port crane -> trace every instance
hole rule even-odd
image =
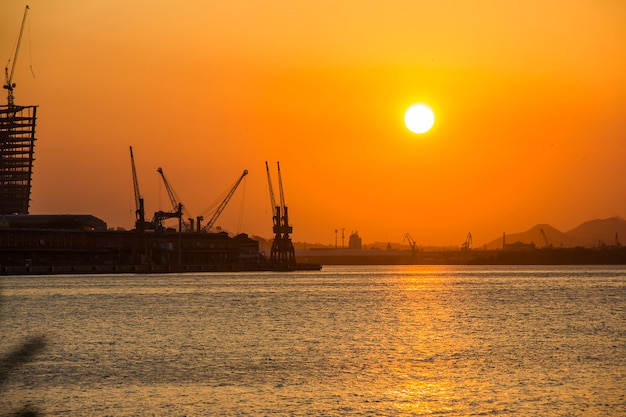
[[[144,201],[140,194],[138,179],[137,175],[132,146],[130,146],[130,154],[132,174],[134,190],[135,205],[136,211],[135,209],[136,221],[135,226],[137,231],[144,231],[146,226],[145,218]]]
[[[167,212],[163,211],[159,211],[155,213],[153,221],[157,228],[162,229],[163,227],[162,223],[164,219],[175,218],[179,218],[179,232],[181,232],[183,224],[188,228],[183,219],[183,204],[179,202],[178,197],[169,183],[161,167],[160,166],[157,170],[161,177],[172,206],[172,211]]]
[[[276,203],[275,197],[272,184],[268,163],[266,160],[266,168],[268,183],[270,197],[270,201],[272,210],[273,228],[275,235],[275,241],[277,236],[279,236],[280,232],[280,207]]]
[[[546,234],[543,228],[540,228],[540,233],[544,241],[547,248],[552,248],[552,245],[550,244]]]
[[[270,197],[273,211],[273,224],[274,238],[271,249],[270,258],[270,263],[279,269],[288,270],[296,268],[295,251],[290,235],[294,228],[289,224],[288,213],[288,208],[285,201],[282,179],[279,162],[277,162],[280,201],[277,205],[275,198],[268,164],[266,160],[266,167]]]
[[[411,249],[411,254],[414,255],[415,255],[416,251],[416,243],[408,232],[407,232],[404,237],[403,242],[404,244],[404,241],[407,241]]]
[[[6,83],[3,87],[4,89],[8,90],[8,107],[11,108],[14,106],[14,98],[13,91],[16,85],[13,81],[13,77],[20,47],[21,43],[21,40],[26,20],[29,9],[29,5],[26,5],[19,33],[14,55],[13,60],[11,65],[11,69],[9,72],[9,65],[10,59],[5,68]]]
[[[203,232],[209,232],[227,205],[242,181],[248,174],[248,170],[245,169],[242,174],[239,178],[233,185],[227,193],[225,197],[220,204],[205,226],[200,229]],[[200,220],[204,217],[200,216],[198,218],[198,228],[200,228]]]
[[[282,227],[283,239],[288,238],[290,244],[291,242],[289,236],[293,231],[293,227],[289,225],[288,214],[288,208],[285,201],[284,192],[280,167],[280,163],[277,161],[277,169],[279,185],[280,204],[282,211]]]
[[[468,232],[465,242],[461,245],[461,250],[464,251],[469,251],[471,247],[472,243],[472,237],[471,232]]]
[[[135,261],[142,264],[146,262],[152,264],[152,254],[147,242],[145,234],[145,229],[152,229],[153,225],[145,220],[144,200],[140,193],[137,173],[134,158],[132,146],[130,146],[130,154],[134,193],[136,210],[135,211],[136,218],[135,227],[137,234],[137,239],[133,246],[133,257]]]
[[[280,257],[278,255],[280,246],[281,238],[281,206],[276,204],[275,194],[274,194],[268,162],[266,161],[266,168],[268,184],[272,214],[273,227],[274,237],[271,249],[270,256],[270,262],[273,264],[277,264]]]

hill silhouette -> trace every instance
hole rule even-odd
[[[508,234],[504,236],[506,244],[511,244],[519,242],[527,244],[533,243],[537,248],[548,247],[584,247],[589,248],[607,246],[614,246],[620,243],[619,239],[626,236],[626,221],[619,216],[603,219],[599,219],[588,221],[567,232],[562,232],[555,228],[547,224],[538,224],[524,232]],[[487,249],[501,249],[503,246],[503,236],[490,242],[486,245]]]

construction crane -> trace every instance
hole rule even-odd
[[[248,170],[244,170],[242,174],[239,178],[230,189],[227,194],[205,226],[200,230],[203,232],[209,232],[225,208],[237,189],[239,185],[247,174],[248,174]],[[202,217],[198,217],[198,225],[201,218]]]
[[[472,237],[471,232],[468,232],[465,242],[461,245],[461,250],[464,251],[469,251],[471,247],[472,243]]]
[[[13,91],[16,85],[13,81],[13,77],[16,65],[16,63],[21,43],[21,40],[29,7],[30,6],[26,5],[20,29],[13,59],[10,72],[9,71],[9,63],[11,62],[10,58],[5,69],[6,81],[3,88],[8,90],[8,107],[11,108],[14,106],[14,98]]]
[[[145,230],[146,223],[145,220],[144,201],[140,194],[138,179],[135,164],[132,146],[130,146],[130,153],[132,173],[136,212],[135,210],[136,220],[136,228],[139,232]]]
[[[183,205],[179,201],[178,197],[169,183],[161,167],[160,166],[157,170],[161,177],[167,192],[169,198],[172,205],[172,211],[169,212],[161,211],[156,212],[155,215],[154,222],[159,226],[157,227],[162,227],[162,221],[169,218],[179,218],[179,232],[182,231],[183,224],[185,224],[185,228],[189,229],[188,225],[184,223],[183,214]]]
[[[416,242],[412,239],[411,235],[407,232],[404,237],[403,242],[404,244],[404,241],[407,241],[411,249],[412,256],[413,255],[415,255],[416,249]]]

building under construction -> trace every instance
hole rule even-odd
[[[9,214],[29,214],[30,196],[34,156],[36,116],[36,106],[19,106],[14,104],[14,90],[16,85],[13,80],[23,32],[29,9],[28,4],[25,9],[13,57],[7,64],[5,71],[6,79],[3,87],[7,92],[7,106],[0,106],[0,215]]]
[[[12,105],[0,106],[0,214],[28,214],[29,210],[34,156],[36,117],[37,106],[17,106]]]

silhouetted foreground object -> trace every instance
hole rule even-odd
[[[32,338],[7,355],[7,356],[0,359],[0,387],[8,381],[11,373],[19,367],[29,361],[44,349],[46,345],[45,337],[41,336]],[[41,415],[38,411],[26,405],[23,409],[8,414],[9,416],[32,417]]]
[[[23,409],[18,411],[13,413],[14,414],[10,414],[10,416],[17,417],[35,417],[43,415],[41,414],[37,411],[33,409],[28,406],[27,406]]]

